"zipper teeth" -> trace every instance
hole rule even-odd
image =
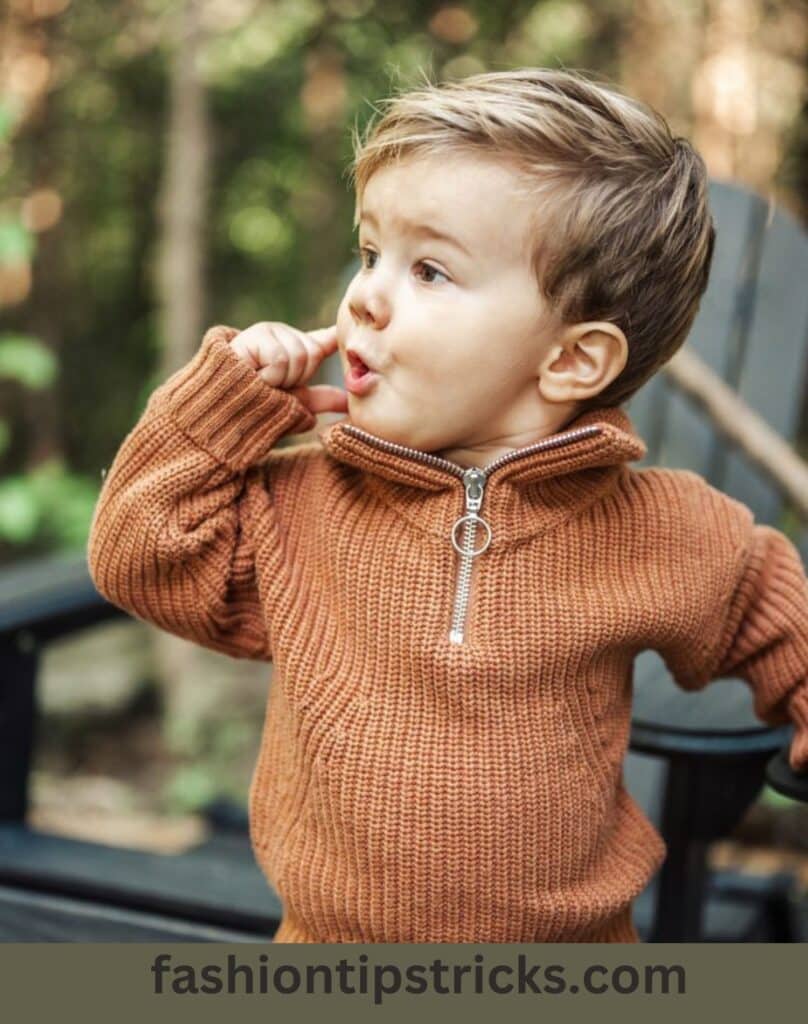
[[[362,438],[376,447],[392,452],[409,456],[432,465],[438,468],[445,468],[454,475],[462,478],[464,471],[462,467],[440,457],[389,441],[371,434],[353,425],[346,424],[342,427],[346,432]]]
[[[375,447],[409,457],[447,471],[465,482],[466,474],[476,470],[482,475],[484,488],[491,473],[505,464],[533,452],[560,447],[586,437],[601,433],[603,428],[593,425],[575,429],[508,453],[498,458],[484,468],[478,467],[465,468],[443,458],[380,438],[347,423],[344,428],[347,432],[363,439]],[[473,519],[465,523],[463,545],[464,553],[461,557],[449,638],[451,643],[460,644],[464,642],[473,558],[471,553],[473,549],[477,523]]]
[[[473,548],[476,530],[476,521],[467,521],[464,533],[464,554],[461,559],[456,588],[456,594],[450,633],[450,640],[454,643],[463,643],[465,631],[465,624],[473,563],[471,552]]]
[[[342,426],[346,432],[362,438],[374,446],[394,453],[403,454],[439,468],[445,469],[453,475],[462,479],[466,470],[457,464],[437,456],[395,443],[371,434],[353,425],[347,424]],[[575,440],[601,433],[603,429],[595,424],[585,427],[581,427],[505,454],[480,470],[487,479],[491,472],[510,461],[533,452],[562,446]]]
[[[515,450],[500,457],[482,470],[486,476],[494,469],[525,454],[546,448],[560,447],[575,440],[602,433],[602,427],[591,425],[587,427],[577,428],[564,434],[542,440],[533,445]]]

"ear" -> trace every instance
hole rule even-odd
[[[538,386],[542,397],[551,402],[576,402],[589,398],[603,391],[623,370],[628,360],[628,344],[623,330],[609,322],[592,321],[567,326],[550,345],[538,372]]]

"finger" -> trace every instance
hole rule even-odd
[[[291,393],[296,394],[313,413],[328,412],[348,412],[348,401],[347,392],[337,387],[329,385],[314,385],[300,388],[292,389]]]
[[[330,355],[338,349],[336,324],[330,327],[322,328],[311,331],[304,331],[292,328],[306,349],[309,356],[309,361],[302,379],[309,380],[317,370],[322,362]]]
[[[274,364],[271,358],[275,344],[272,334],[272,324],[268,322],[256,322],[237,335],[233,342],[237,349],[242,353],[257,371]]]
[[[335,324],[305,332],[309,338],[328,352],[332,352],[336,349],[337,341],[337,325]]]
[[[309,378],[313,372],[315,367],[314,356],[311,345],[306,343],[305,336],[291,325],[277,324],[274,335],[281,341],[286,357],[286,373],[279,386],[286,388],[290,388]]]

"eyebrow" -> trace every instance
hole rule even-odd
[[[473,258],[472,254],[467,247],[454,237],[429,225],[402,219],[402,222],[406,228],[414,234],[418,234],[446,242],[456,247],[470,257]],[[360,222],[366,220],[378,228],[378,222],[374,214],[370,211],[361,211],[359,218]]]

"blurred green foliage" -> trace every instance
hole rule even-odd
[[[254,751],[260,739],[260,723],[253,717],[233,716],[226,720],[218,719],[198,720],[192,724],[187,721],[171,719],[164,725],[165,740],[174,757],[180,758],[181,762],[165,783],[160,794],[162,805],[167,813],[178,814],[199,812],[213,800],[224,797],[238,804],[246,805],[249,791],[249,777],[241,767],[245,751]]]
[[[102,475],[161,378],[161,319],[156,272],[161,243],[158,201],[168,145],[171,64],[176,0],[141,0],[125,5],[73,0],[61,13],[20,29],[31,33],[31,49],[50,61],[48,83],[22,124],[10,99],[0,93],[0,266],[30,260],[32,281],[28,297],[0,308],[0,563],[58,548],[82,548]],[[202,322],[244,325],[266,318],[315,327],[336,309],[347,265],[351,262],[353,198],[345,176],[351,157],[350,126],[364,127],[379,98],[424,78],[448,78],[524,64],[585,67],[619,83],[628,41],[651,29],[629,1],[521,0],[506,3],[375,0],[208,0],[203,6],[206,40],[195,66],[205,85],[210,118],[210,189],[204,246],[207,284]],[[52,189],[62,203],[56,224],[36,233],[27,226],[23,203],[34,189]],[[803,162],[788,157],[782,167],[799,192]],[[803,119],[788,143],[795,154],[806,150]],[[690,110],[671,111],[684,122]]]

